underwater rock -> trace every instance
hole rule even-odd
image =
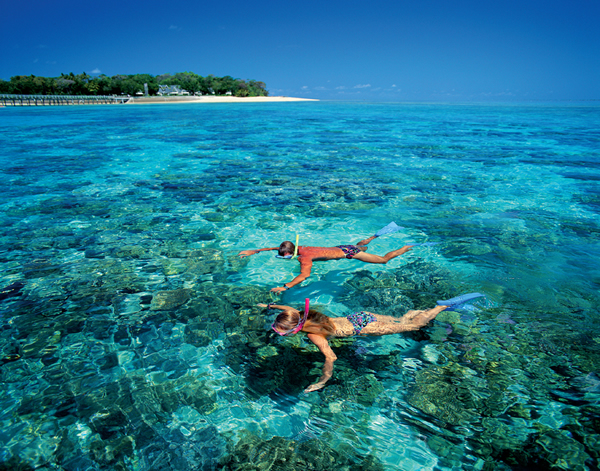
[[[78,248],[82,246],[82,241],[80,237],[73,236],[72,234],[68,236],[63,236],[55,238],[53,245],[56,249],[63,250],[67,249]]]
[[[385,389],[379,380],[372,374],[361,374],[351,370],[340,370],[336,374],[335,379],[331,380],[328,384],[319,394],[319,402],[313,406],[312,414],[319,417],[324,417],[337,424],[350,426],[359,433],[364,432],[369,428],[368,414],[363,415],[364,421],[358,422],[352,416],[348,415],[349,411],[366,408],[379,407],[388,400]]]
[[[384,388],[374,375],[370,374],[360,376],[360,377],[353,382],[348,384],[348,385],[353,393],[349,398],[355,399],[357,403],[367,407],[371,407],[384,400],[386,395]]]
[[[375,274],[367,270],[362,270],[356,273],[347,283],[351,288],[351,294],[341,298],[351,310],[372,310],[377,313],[399,317],[405,314],[409,309],[425,309],[433,307],[438,299],[443,299],[448,292],[453,293],[451,297],[455,295],[454,288],[455,284],[452,274],[430,263],[419,260],[405,264],[392,272],[388,270]],[[363,293],[357,295],[356,290]]]
[[[0,461],[0,471],[35,471],[36,467],[24,459],[13,455],[8,459],[4,461]]]
[[[252,305],[261,301],[262,297],[257,294],[252,295],[253,304],[246,304],[245,300],[250,292],[256,293],[261,291],[255,288],[224,285],[217,283],[207,282],[194,286],[194,297],[183,307],[177,310],[173,315],[182,322],[188,322],[195,323],[194,319],[200,316],[203,318],[201,328],[207,329],[207,334],[212,335],[214,330],[215,335],[220,334],[224,328],[235,330],[241,329],[240,324],[241,319],[237,311],[244,305]]]
[[[191,252],[185,262],[189,271],[196,275],[211,274],[215,274],[224,271],[225,260],[222,251],[214,249],[199,249]]]
[[[186,303],[190,299],[192,290],[188,289],[176,289],[178,290],[159,291],[153,296],[150,308],[151,311],[168,310],[172,310]]]
[[[17,353],[10,353],[12,354],[7,354],[2,356],[2,358],[0,358],[0,364],[2,364],[19,360],[21,357],[21,355]]]
[[[188,268],[184,260],[177,260],[167,259],[165,260],[161,260],[162,270],[166,277],[167,276],[179,275],[186,272]]]
[[[587,448],[587,450],[597,462],[600,458],[600,434],[596,433],[597,434],[591,434],[585,433],[585,430],[581,430],[584,432],[583,437],[583,441]]]
[[[163,426],[155,427],[157,436],[150,446],[139,450],[144,464],[143,469],[154,470],[171,470],[184,471],[213,470],[218,469],[218,457],[224,455],[226,448],[226,443],[214,426],[210,426],[195,430],[190,430],[182,426],[178,429],[171,430]]]
[[[384,471],[384,466],[372,455],[362,456],[353,448],[348,445],[335,449],[323,440],[313,439],[297,442],[280,437],[274,437],[268,440],[264,440],[248,432],[244,431],[241,438],[237,444],[228,447],[229,454],[220,459],[218,469],[226,471],[253,471],[266,470],[289,471],[305,470],[324,471],[338,470],[355,471]]]
[[[26,285],[21,282],[14,282],[1,290],[0,295],[0,301],[9,298],[21,295],[20,290]]]
[[[106,257],[106,255],[105,251],[99,248],[89,248],[84,251],[85,258],[92,259],[102,259]]]
[[[195,380],[194,384],[190,384],[189,374],[188,376],[180,378],[181,383],[174,382],[172,395],[176,393],[179,398],[178,405],[183,404],[193,406],[196,410],[202,414],[209,414],[215,411],[218,407],[216,394],[212,386],[210,381],[201,381]]]
[[[268,342],[269,337],[265,334],[258,335],[240,334],[234,336],[228,335],[225,344],[226,348],[223,355],[226,363],[231,369],[244,377],[248,393],[254,397],[266,396],[282,389],[295,394],[299,394],[308,386],[312,364],[310,357],[303,352],[289,346],[275,343],[270,344],[277,351],[276,355],[272,349],[263,350]],[[269,353],[266,357],[258,354],[258,350]]]
[[[494,252],[493,248],[488,244],[480,240],[467,238],[463,238],[453,243],[448,246],[447,256],[456,257],[463,257],[467,255],[476,256],[482,256]]]
[[[194,233],[193,237],[195,240],[206,241],[211,241],[216,239],[216,235],[212,233]]]
[[[103,314],[101,310],[91,313],[85,323],[84,332],[90,338],[94,338],[98,340],[109,340],[116,327],[114,320],[108,314]]]
[[[43,259],[37,259],[23,264],[23,272],[26,279],[42,278],[60,271],[60,267],[54,264],[51,260]]]
[[[440,465],[447,469],[461,469],[462,460],[466,452],[464,449],[447,440],[440,436],[433,435],[427,439],[427,444],[432,451],[440,458],[440,462],[436,468],[442,469]]]
[[[436,321],[442,323],[455,324],[459,324],[461,321],[461,314],[457,311],[447,311],[447,310],[439,313],[436,317]]]
[[[435,365],[418,372],[415,378],[415,383],[407,392],[407,402],[414,407],[444,422],[454,425],[469,423],[475,415],[465,402],[470,394],[467,384],[460,388],[456,386],[465,383],[464,378],[457,372],[452,372],[447,365],[442,367]],[[474,402],[471,398],[470,402]]]
[[[98,412],[92,416],[89,423],[90,427],[94,432],[99,434],[102,439],[104,440],[118,433],[128,421],[126,416],[120,410],[114,410],[109,412]]]
[[[390,287],[392,288],[379,288],[371,289],[361,294],[354,293],[352,296],[344,297],[344,301],[351,310],[358,311],[364,310],[374,312],[379,314],[400,317],[409,310],[414,308],[412,300],[404,294],[402,289]]]
[[[151,293],[141,292],[140,293],[126,294],[121,294],[114,297],[113,304],[114,313],[121,316],[128,316],[137,314],[144,310],[148,309],[151,303],[152,297]]]
[[[147,254],[146,248],[136,245],[126,245],[128,246],[123,246],[115,250],[114,256],[118,258],[131,258],[135,259],[144,258]]]
[[[225,216],[221,213],[206,213],[202,215],[207,221],[214,222],[222,222],[225,220]]]
[[[110,467],[114,469],[126,469],[123,462],[134,454],[135,444],[134,438],[130,436],[118,436],[113,438],[93,441],[90,445],[90,451],[95,461],[104,467]]]
[[[204,329],[200,328],[196,325],[187,325],[185,329],[185,335],[184,339],[185,343],[187,343],[196,347],[204,347],[210,344],[214,339],[212,336],[208,335]]]
[[[477,433],[469,442],[471,447],[476,454],[480,456],[500,460],[510,466],[524,465],[527,461],[531,450],[529,441],[530,437],[535,431],[528,426],[527,421],[520,419],[509,419],[489,417],[483,417]],[[536,469],[535,467],[531,468],[526,467],[525,469]]]
[[[256,353],[259,358],[264,359],[268,357],[279,355],[277,350],[274,346],[270,345],[258,349]]]
[[[59,331],[55,331],[51,328],[41,328],[38,332],[31,334],[23,343],[22,349],[23,357],[35,357],[44,355],[48,353],[49,349],[56,350],[56,344],[60,343],[61,334]]]
[[[352,288],[359,291],[363,291],[375,287],[376,278],[370,271],[366,270],[362,270],[355,273],[351,279],[346,282]]]
[[[551,469],[576,470],[584,470],[588,469],[587,462],[592,459],[586,452],[583,444],[571,437],[570,433],[566,431],[549,429],[545,431],[535,440],[533,454],[537,455],[538,459],[544,463],[544,467]]]

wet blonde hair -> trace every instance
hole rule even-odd
[[[302,329],[306,331],[308,327],[312,333],[321,333],[327,335],[333,335],[335,332],[335,327],[329,317],[313,309],[309,309],[307,319]],[[304,315],[304,310],[300,311],[292,310],[286,310],[279,313],[275,320],[274,324],[278,331],[286,332],[294,329],[301,321]]]

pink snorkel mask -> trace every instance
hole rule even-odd
[[[300,331],[301,331],[307,319],[307,317],[309,310],[309,298],[305,298],[305,311],[302,319],[296,327],[286,332],[282,332],[278,331],[275,327],[275,323],[273,323],[271,327],[275,332],[281,336],[286,336],[298,333]]]

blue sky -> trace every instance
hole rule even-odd
[[[155,75],[185,71],[265,81],[269,94],[339,100],[384,101],[471,101],[583,100],[600,99],[600,0],[472,0],[376,0],[358,2],[353,0],[257,1],[127,1],[105,0],[101,2],[21,0],[3,4],[2,55],[0,78],[7,80],[14,75],[58,76],[61,72],[119,74],[147,73]]]

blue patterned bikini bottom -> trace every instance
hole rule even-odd
[[[354,328],[354,335],[359,335],[364,327],[366,327],[369,323],[377,321],[374,315],[370,313],[365,312],[361,311],[362,312],[357,312],[346,317],[352,324]]]

